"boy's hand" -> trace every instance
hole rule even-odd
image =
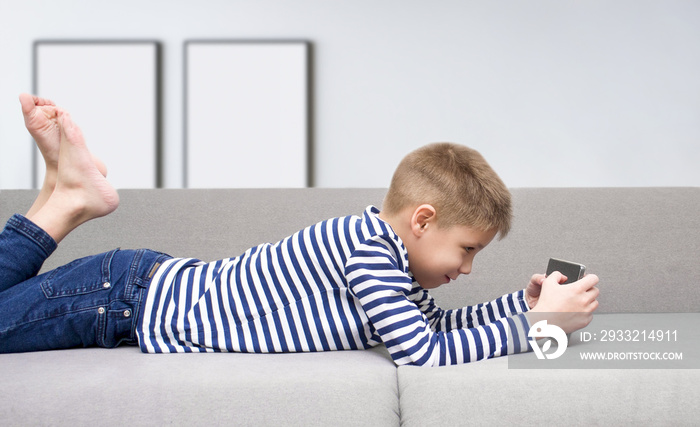
[[[526,291],[526,297],[529,305],[533,300],[535,305],[529,313],[544,313],[549,322],[556,324],[569,333],[588,325],[592,319],[592,315],[598,306],[597,298],[600,290],[595,286],[599,283],[599,279],[596,275],[590,274],[575,282],[563,286],[559,284],[566,282],[566,277],[557,271],[541,281],[539,296],[536,291],[542,275],[534,275],[531,280]],[[533,314],[531,320],[540,320],[539,315]],[[554,315],[558,312],[562,315]]]
[[[530,309],[533,309],[536,305],[538,301],[540,296],[542,283],[544,282],[546,276],[542,274],[534,274],[531,278],[529,283],[525,291],[525,297],[527,302]]]

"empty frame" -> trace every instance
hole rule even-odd
[[[261,42],[249,41],[190,41],[185,44],[185,186],[192,188],[222,188],[305,187],[309,185],[309,132],[308,128],[309,112],[309,44],[302,41]]]
[[[109,181],[117,188],[152,188],[160,186],[160,46],[156,41],[39,41],[34,44],[34,93],[52,100],[70,112],[73,119],[81,127],[91,152],[107,164]],[[34,186],[41,185],[44,173],[43,160],[35,149]]]

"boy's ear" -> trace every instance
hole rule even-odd
[[[436,209],[432,205],[428,204],[424,204],[419,206],[415,209],[411,219],[411,230],[416,237],[420,237],[426,230],[430,224],[435,222],[436,218]]]

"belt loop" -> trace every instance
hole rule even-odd
[[[107,284],[111,284],[111,262],[116,252],[121,249],[117,248],[107,253],[103,261],[102,268],[102,275],[103,273],[102,279],[103,283]]]
[[[129,283],[133,282],[135,280],[140,280],[141,278],[138,271],[141,260],[145,252],[144,248],[136,250],[130,266]]]

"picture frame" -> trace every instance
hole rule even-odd
[[[301,40],[188,40],[184,45],[184,94],[183,119],[184,149],[184,188],[296,188],[312,186],[312,170],[311,103],[312,93],[311,70],[311,46],[309,42]]]
[[[109,180],[115,188],[160,188],[163,184],[162,172],[161,65],[161,43],[153,40],[37,40],[33,46],[34,65],[33,94],[53,100],[58,106],[67,110],[83,132],[90,150],[107,165]],[[38,188],[43,180],[44,171],[43,160],[35,148],[33,166],[33,187]]]

